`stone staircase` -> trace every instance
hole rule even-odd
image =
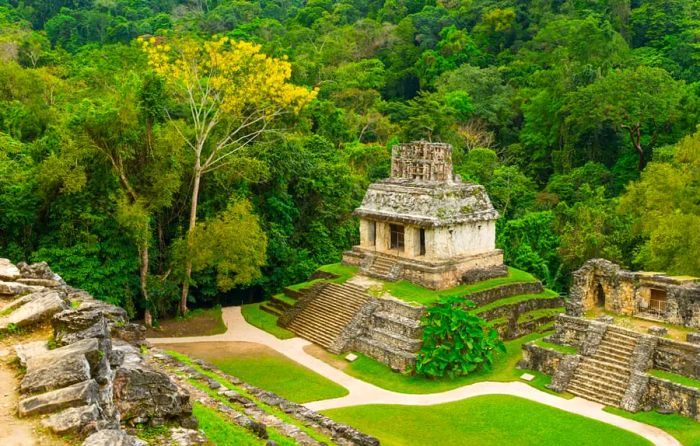
[[[389,299],[380,299],[378,302],[380,306],[371,316],[367,328],[364,333],[355,340],[355,349],[397,370],[403,371],[411,368],[415,363],[416,354],[422,344],[422,329],[420,320],[425,311],[424,307],[415,307],[402,302]]]
[[[392,281],[396,280],[396,276],[395,271],[396,262],[389,258],[382,256],[376,256],[369,267],[364,272],[369,275],[378,278],[385,280]]]
[[[612,327],[608,327],[597,349],[593,355],[583,357],[566,389],[570,393],[580,397],[607,405],[619,407],[629,385],[630,377],[630,360],[638,339],[616,330]]]
[[[315,343],[327,349],[331,346],[367,301],[368,296],[363,288],[348,283],[342,284],[329,283],[322,286],[314,299],[309,302],[289,323],[287,327],[299,336]]]

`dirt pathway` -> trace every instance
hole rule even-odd
[[[305,406],[318,411],[327,409],[370,404],[419,405],[431,405],[456,401],[480,395],[499,394],[516,396],[587,417],[633,432],[646,438],[658,446],[683,446],[676,439],[661,429],[603,411],[604,406],[578,397],[568,400],[539,390],[521,382],[480,382],[444,392],[429,394],[404,394],[383,389],[348,375],[341,371],[307,353],[304,348],[312,343],[300,338],[280,340],[270,334],[247,323],[241,313],[240,307],[225,307],[223,311],[223,317],[228,329],[224,334],[210,336],[171,338],[152,338],[148,340],[154,344],[161,344],[236,341],[254,342],[266,345],[302,365],[346,388],[350,392],[347,396],[340,398],[306,403]]]
[[[33,425],[29,422],[16,418],[17,400],[16,387],[17,389],[17,382],[14,371],[10,369],[6,362],[10,353],[6,350],[0,350],[0,427],[0,443],[3,446],[36,446],[48,444],[35,430]]]

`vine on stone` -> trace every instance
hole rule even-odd
[[[469,312],[476,305],[471,301],[456,297],[442,298],[437,304],[427,310],[427,314],[422,321],[424,327],[423,344],[417,356],[415,372],[434,378],[441,378],[446,376],[450,378],[466,375],[478,369],[490,370],[493,362],[494,351],[498,350],[505,353],[505,346],[498,336],[498,332],[484,319]]]

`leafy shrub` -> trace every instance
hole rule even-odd
[[[423,345],[417,356],[416,367],[416,372],[434,378],[440,378],[446,376],[453,378],[471,373],[479,368],[489,370],[492,366],[494,350],[506,351],[503,343],[498,337],[497,331],[484,319],[472,314],[468,310],[475,307],[474,302],[456,297],[442,298],[435,306],[429,308],[422,322],[424,326]]]

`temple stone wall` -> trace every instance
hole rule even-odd
[[[601,307],[608,311],[630,316],[658,319],[672,324],[700,328],[700,279],[691,277],[677,277],[656,273],[634,272],[622,270],[618,265],[603,259],[591,259],[575,272],[566,313],[574,316],[583,316],[586,311],[596,307]],[[655,292],[663,296],[661,304],[653,302],[651,295]],[[602,297],[603,305],[599,302]]]
[[[694,419],[700,422],[700,389],[695,388],[683,385],[660,378],[649,376],[647,386],[647,391],[642,404],[643,408],[647,411],[657,409],[674,412]]]
[[[491,251],[495,249],[495,242],[496,228],[495,221],[486,221],[484,222],[478,222],[468,223],[458,226],[439,227],[434,230],[434,240],[430,250],[431,256],[438,258],[447,258],[474,254]]]

